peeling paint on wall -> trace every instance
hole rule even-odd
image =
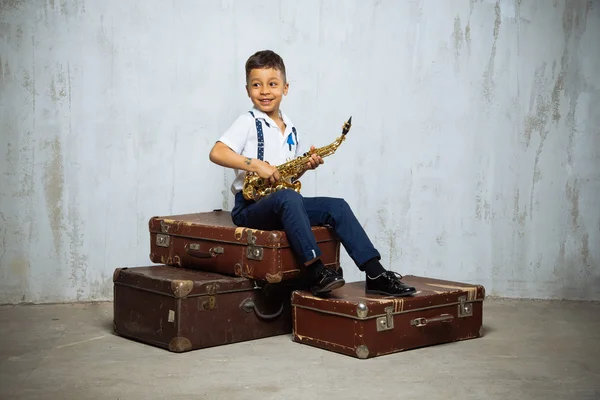
[[[85,238],[83,235],[83,228],[81,219],[77,210],[78,204],[72,201],[69,206],[68,221],[69,219],[69,229],[64,230],[69,241],[69,255],[68,259],[71,270],[71,277],[70,275],[71,285],[77,290],[77,300],[80,300],[85,295],[84,288],[88,287],[87,273],[88,267],[87,256],[81,253],[84,247]]]
[[[494,75],[495,61],[497,49],[497,44],[501,22],[501,15],[500,0],[497,0],[494,9],[495,13],[495,17],[493,35],[494,38],[491,52],[487,67],[484,73],[483,77],[484,81],[483,86],[483,94],[486,100],[490,103],[493,96],[495,84],[494,79]]]
[[[229,172],[225,168],[223,172],[224,173],[223,190],[221,191],[222,199],[222,209],[225,210],[229,210],[229,202],[230,188],[231,184],[229,181]]]
[[[26,287],[26,284],[29,277],[30,263],[28,259],[22,258],[16,258],[11,261],[10,266],[11,274],[18,279],[21,283],[21,287]]]
[[[62,65],[58,65],[57,79],[53,76],[50,83],[49,92],[50,97],[55,105],[56,104],[67,96],[67,91],[65,78],[64,73],[62,69]]]
[[[3,264],[4,256],[6,255],[7,249],[7,245],[6,241],[7,235],[7,221],[2,212],[0,212],[0,219],[2,220],[1,223],[0,229],[2,229],[2,249],[0,255],[0,266],[4,265]]]
[[[456,62],[458,61],[463,44],[463,36],[460,18],[459,14],[455,18],[454,25],[453,40],[454,50]]]
[[[512,221],[518,224],[518,230],[519,236],[523,237],[524,235],[523,229],[525,226],[527,214],[526,208],[522,213],[520,210],[520,204],[519,206],[520,198],[520,193],[519,188],[515,190],[513,205],[513,214]]]
[[[587,2],[575,0],[568,0],[565,6],[563,14],[563,29],[565,41],[564,50],[561,60],[561,70],[555,86],[556,96],[553,91],[554,118],[557,123],[560,118],[559,110],[560,104],[560,97],[558,93],[562,91],[569,99],[569,111],[567,117],[567,125],[570,129],[569,138],[569,142],[567,151],[569,164],[573,164],[573,155],[574,137],[576,129],[575,122],[575,113],[578,99],[584,89],[585,83],[585,78],[581,75],[579,61],[578,57],[571,57],[569,54],[569,48],[579,49],[582,36],[586,30],[587,18],[588,13],[591,7],[591,2]]]
[[[10,77],[12,75],[11,70],[9,66],[8,61],[5,61],[3,74],[4,78]]]
[[[575,179],[572,186],[568,181],[565,188],[565,193],[571,203],[571,207],[570,211],[571,217],[571,229],[576,230],[579,226],[578,222],[579,216],[579,188],[578,179]]]
[[[393,270],[393,264],[399,256],[401,252],[397,243],[400,232],[398,228],[390,225],[393,220],[388,213],[386,209],[382,208],[382,209],[377,210],[377,217],[379,229],[382,235],[386,247],[386,251],[389,257],[388,260],[388,268]],[[388,204],[384,202],[384,207]],[[381,239],[379,241],[381,244]]]
[[[25,1],[26,0],[3,0],[1,1],[0,2],[0,14],[10,11],[14,9],[18,9],[24,5]]]
[[[466,25],[465,30],[465,34],[464,32],[465,39],[467,46],[468,55],[471,55],[471,33],[470,22]]]
[[[43,149],[50,152],[50,160],[45,164],[44,184],[44,188],[46,204],[50,220],[50,224],[54,241],[54,246],[57,254],[60,254],[62,245],[62,233],[64,229],[63,222],[63,212],[64,170],[62,156],[61,143],[58,137],[53,140],[44,142]]]

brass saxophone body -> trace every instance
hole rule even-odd
[[[299,193],[301,189],[301,182],[296,179],[304,170],[313,153],[323,158],[333,154],[345,139],[347,134],[351,127],[352,116],[348,121],[344,123],[342,130],[342,134],[333,142],[329,145],[318,148],[313,151],[309,151],[298,157],[276,167],[280,175],[281,179],[273,184],[266,179],[261,178],[258,174],[251,172],[246,173],[242,191],[245,199],[257,201],[277,191],[285,189],[291,189]]]

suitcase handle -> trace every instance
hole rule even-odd
[[[454,318],[452,315],[448,314],[443,314],[438,317],[430,318],[418,318],[411,320],[411,325],[417,327],[423,327],[429,324],[437,322],[451,322]]]
[[[259,318],[267,320],[274,319],[278,317],[282,314],[284,307],[283,301],[279,309],[279,310],[272,314],[264,314],[259,311],[254,302],[251,298],[247,298],[240,304],[240,308],[246,312],[252,311],[253,309],[255,313]]]
[[[224,253],[224,247],[216,247],[210,248],[208,252],[200,251],[200,245],[196,243],[185,244],[185,250],[188,255],[192,257],[199,258],[212,258],[216,257],[220,254]]]

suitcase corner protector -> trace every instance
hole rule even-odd
[[[280,231],[274,230],[275,231],[270,231],[268,236],[267,238],[267,242],[271,244],[276,244],[280,245],[283,237],[282,233]]]
[[[194,282],[190,280],[173,280],[171,283],[171,289],[173,293],[176,298],[182,298],[187,296],[193,290]]]
[[[280,270],[278,273],[274,274],[267,273],[265,277],[268,283],[279,283],[281,282],[283,277],[283,274]]]
[[[155,221],[161,217],[158,216],[153,216],[149,218],[148,221],[149,228],[152,229],[154,221]]]
[[[369,357],[369,350],[367,346],[363,344],[356,347],[355,351],[357,358],[361,359],[365,359]]]
[[[113,273],[113,282],[116,282],[118,280],[120,273],[122,269],[123,268],[116,268]]]
[[[192,349],[192,346],[190,340],[184,337],[174,337],[169,343],[169,351],[179,353],[188,351]]]

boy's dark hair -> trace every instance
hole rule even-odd
[[[286,79],[286,72],[285,65],[282,58],[276,53],[270,50],[263,50],[257,52],[251,56],[250,56],[245,65],[246,80],[247,82],[251,69],[273,68],[277,70],[281,71],[285,83]]]

